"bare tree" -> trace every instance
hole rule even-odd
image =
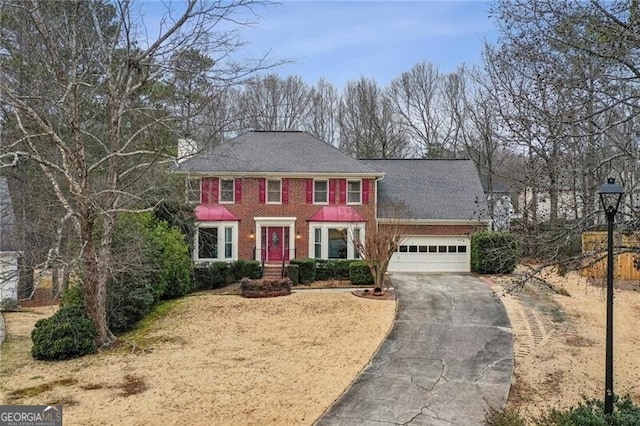
[[[379,88],[376,82],[362,77],[357,81],[348,83],[344,90],[339,108],[340,148],[346,152],[359,158],[401,158],[407,155],[409,151],[409,142],[397,124],[392,107],[383,90]]]
[[[385,289],[385,277],[391,258],[402,241],[402,231],[399,222],[394,223],[376,224],[372,227],[368,227],[365,236],[364,241],[354,241],[355,246],[362,259],[368,266],[374,279],[374,285],[381,289]]]
[[[311,89],[310,96],[311,106],[308,118],[304,124],[305,129],[318,138],[334,146],[338,146],[338,118],[339,98],[336,88],[322,77]]]
[[[299,76],[290,76],[284,79],[275,74],[268,75],[254,78],[246,84],[240,100],[240,108],[245,128],[256,130],[298,130],[302,129],[311,108],[310,88]]]
[[[165,168],[163,161],[174,154],[173,118],[162,103],[158,105],[152,98],[158,82],[166,81],[172,68],[171,56],[194,45],[214,59],[214,65],[207,77],[216,81],[236,81],[265,66],[263,59],[252,63],[233,63],[230,55],[242,46],[231,26],[247,21],[246,16],[261,1],[235,0],[226,3],[189,0],[179,12],[167,11],[152,38],[145,38],[145,22],[131,1],[71,2],[46,2],[35,0],[9,0],[1,3],[2,26],[0,30],[0,95],[2,99],[3,123],[11,137],[3,139],[0,155],[2,168],[12,168],[24,160],[32,163],[46,182],[62,212],[60,219],[52,225],[54,243],[44,264],[54,259],[78,266],[85,294],[87,314],[96,326],[98,345],[109,345],[114,339],[106,320],[106,293],[109,280],[115,222],[119,212],[149,209],[157,199],[157,187],[148,185],[144,177]],[[60,248],[64,234],[69,232],[78,243],[73,252],[63,253]]]

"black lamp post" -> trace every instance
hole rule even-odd
[[[606,342],[605,386],[605,405],[604,410],[605,414],[611,414],[613,410],[613,402],[614,398],[613,385],[613,261],[613,233],[615,216],[617,212],[624,190],[622,186],[615,182],[615,178],[608,178],[606,183],[601,186],[599,191],[600,199],[606,215],[608,226],[607,272]]]

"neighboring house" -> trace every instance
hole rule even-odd
[[[479,180],[470,160],[357,160],[305,132],[285,132],[253,131],[178,163],[176,172],[186,174],[189,199],[195,204],[196,230],[193,254],[196,262],[254,259],[270,264],[285,264],[292,258],[352,259],[359,258],[353,241],[363,241],[366,233],[377,221],[382,225],[402,222],[406,237],[390,264],[390,270],[423,271],[470,271],[469,234],[479,227],[487,228],[486,205]],[[402,213],[396,214],[397,206],[402,206]]]
[[[6,178],[2,177],[0,180],[0,306],[7,304],[17,303],[18,297],[19,271],[19,261],[20,253],[17,249],[17,245],[15,231],[15,216]]]
[[[550,196],[548,191],[540,191],[536,192],[530,187],[524,187],[518,195],[518,215],[529,220],[533,220],[535,211],[535,217],[538,222],[545,222],[550,220],[551,206]],[[563,189],[559,189],[558,194],[557,213],[558,219],[569,220],[574,220],[584,217],[583,200],[581,194],[574,191]]]
[[[480,178],[485,195],[486,194],[489,216],[492,216],[492,230],[499,231],[509,231],[511,219],[515,219],[515,212],[511,196],[511,191],[507,186],[493,178],[490,183],[487,175],[481,175]]]

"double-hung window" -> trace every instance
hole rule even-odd
[[[362,202],[361,180],[347,180],[347,204],[361,204]]]
[[[238,227],[236,222],[219,222],[214,224],[201,225],[197,227],[196,238],[196,247],[194,260],[199,261],[225,261],[237,259],[237,246],[236,246],[238,231]]]
[[[314,204],[328,204],[328,180],[314,180],[314,185],[313,200]]]
[[[187,202],[192,203],[201,203],[201,178],[187,178],[185,183],[186,185],[186,196]]]
[[[280,179],[267,179],[267,203],[274,204],[280,204],[282,201],[282,188]]]
[[[220,179],[220,192],[219,199],[220,203],[234,203],[235,187],[235,179]]]

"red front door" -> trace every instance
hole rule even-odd
[[[267,249],[267,261],[273,262],[278,261],[278,262],[283,260],[283,256],[285,256],[284,232],[282,227],[268,227],[266,235],[267,243],[266,241]]]

